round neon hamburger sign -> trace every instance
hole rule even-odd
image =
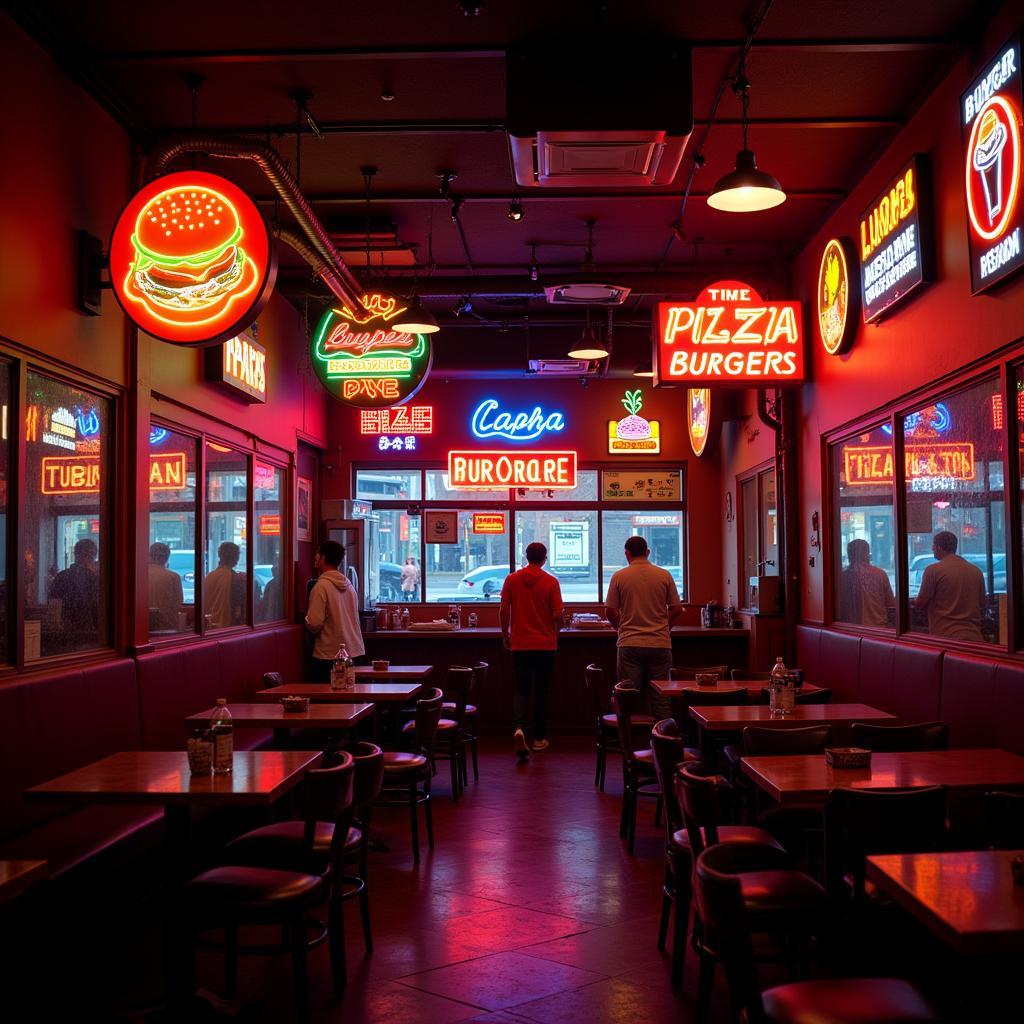
[[[276,263],[266,224],[252,200],[231,181],[208,172],[186,171],[165,175],[147,184],[129,201],[115,226],[110,243],[110,274],[115,295],[128,317],[143,331],[165,342],[192,346],[216,344],[234,336],[253,322],[270,297],[276,275]]]

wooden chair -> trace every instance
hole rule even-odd
[[[721,680],[726,680],[730,678],[730,667],[727,665],[693,666],[675,665],[671,668],[670,677],[673,680],[694,680],[697,672],[716,672]]]
[[[886,725],[871,723],[855,723],[850,726],[851,739],[854,745],[864,747],[875,752],[912,752],[949,749],[949,726],[940,721],[906,725]]]
[[[354,760],[345,753],[335,767],[307,771],[302,788],[301,840],[296,851],[298,870],[233,864],[207,870],[182,886],[175,908],[176,949],[178,961],[176,1003],[183,1006],[194,990],[194,937],[209,927],[223,927],[224,985],[226,998],[234,997],[237,980],[237,957],[240,952],[264,953],[291,950],[298,1020],[309,1020],[307,965],[307,950],[329,938],[332,979],[338,996],[345,988],[344,931],[341,909],[344,847],[353,815]],[[239,946],[239,929],[248,926],[280,926],[287,941],[281,946]],[[307,936],[307,915],[325,901],[328,906],[328,924],[314,922],[318,930],[311,940]],[[318,831],[322,822],[332,825],[329,841],[318,846]]]
[[[616,683],[613,691],[623,767],[623,797],[620,824],[620,837],[626,838],[629,852],[634,853],[637,809],[638,799],[642,796],[655,797],[658,802],[656,817],[661,804],[652,748],[639,748],[633,721],[642,706],[641,694],[630,680]]]
[[[687,737],[688,745],[697,746],[699,740],[697,724],[689,715],[689,708],[701,706],[742,706],[748,704],[748,689],[743,686],[737,686],[730,689],[704,688],[695,686],[682,694],[673,697],[672,701],[677,720],[681,721]]]
[[[463,780],[466,774],[464,763],[466,751],[464,731],[466,710],[476,670],[467,666],[451,665],[448,670],[444,686],[444,697],[448,698],[448,704],[442,703],[442,716],[438,723],[434,751],[434,761],[448,761],[450,765],[451,788],[453,801],[457,802],[462,792]],[[403,732],[408,733],[415,729],[414,719],[404,726]],[[451,708],[446,712],[445,707]]]
[[[462,740],[464,747],[468,747],[472,758],[474,781],[479,780],[477,736],[478,707],[481,693],[485,691],[489,662],[478,662],[473,667],[473,677],[470,687],[469,700],[477,703],[467,703],[463,717]],[[462,760],[462,777],[463,789],[468,783],[468,772],[465,751]],[[455,702],[445,702],[442,706],[442,715],[452,717],[449,713],[455,710]]]
[[[612,689],[607,685],[605,670],[593,663],[585,668],[585,685],[591,697],[593,714],[596,727],[596,765],[594,785],[604,792],[607,752],[620,752],[617,718],[611,707]],[[653,727],[655,719],[647,714],[635,714],[632,722],[634,730],[640,735]]]
[[[710,944],[716,948],[724,965],[734,1014],[750,1024],[804,1024],[809,1021],[833,1024],[876,1024],[882,1020],[894,1024],[931,1024],[943,1019],[916,987],[904,980],[892,978],[845,978],[797,982],[777,986],[761,992],[751,936],[757,930],[755,915],[751,914],[744,896],[744,875],[736,872],[746,866],[734,855],[750,851],[722,845],[706,849],[697,859],[695,873],[697,901]]]

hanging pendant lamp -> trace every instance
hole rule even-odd
[[[569,358],[584,360],[596,360],[608,357],[609,350],[598,334],[595,328],[587,326],[578,342],[571,347],[568,353]]]
[[[438,332],[440,328],[434,315],[424,307],[419,297],[414,296],[408,308],[396,317],[391,326],[396,330],[411,334],[429,334]]]

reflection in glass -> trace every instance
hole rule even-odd
[[[390,472],[385,470],[356,470],[356,498],[374,500],[403,500],[420,498],[420,470]]]
[[[368,582],[370,587],[369,596],[381,602],[408,602],[421,600],[422,570],[420,563],[420,538],[421,516],[409,516],[403,509],[376,509],[373,514],[378,518],[379,568],[376,576],[370,575]]]
[[[213,442],[208,442],[206,448],[206,539],[203,608],[206,628],[215,629],[245,624],[247,620],[248,570],[246,539],[249,534],[247,519],[248,460],[245,454]]]
[[[614,572],[626,565],[624,545],[629,536],[638,535],[646,539],[650,553],[649,558],[651,562],[667,570],[675,581],[681,600],[686,601],[685,582],[686,576],[684,554],[684,513],[680,511],[615,511],[602,511],[602,594],[606,593],[608,584]]]
[[[548,560],[543,568],[558,579],[564,602],[595,602],[599,600],[598,583],[598,551],[597,547],[598,511],[517,511],[515,517],[515,569],[526,565],[525,549],[531,542],[543,543],[548,550]]]
[[[953,639],[1004,644],[1006,640],[1006,557],[1002,471],[1004,436],[995,416],[998,382],[992,378],[903,417],[902,428],[905,447],[908,587],[914,629]]]
[[[257,623],[278,621],[285,618],[284,572],[282,562],[282,525],[285,521],[284,496],[285,473],[282,469],[256,459],[254,466],[254,504],[256,524],[254,562],[254,618]]]
[[[458,517],[457,544],[426,544],[425,582],[426,602],[463,602],[498,601],[504,580],[509,574],[509,512],[488,512],[482,511],[460,511]],[[486,516],[486,521],[480,518],[474,522],[474,516]],[[504,527],[495,534],[496,524]],[[495,517],[502,517],[502,524]]]
[[[195,475],[196,443],[193,439],[153,423],[150,432],[148,580],[149,626],[151,638],[194,631],[195,576],[196,572],[195,527],[196,506]]]

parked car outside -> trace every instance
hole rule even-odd
[[[191,549],[171,550],[167,567],[182,578],[183,604],[194,604],[195,596],[195,551]]]
[[[380,600],[384,602],[394,602],[401,601],[404,596],[401,587],[401,566],[395,563],[382,561],[379,564],[379,588]]]
[[[481,566],[466,574],[458,584],[457,596],[464,600],[488,601],[499,600],[502,587],[505,579],[510,573],[509,566],[505,565]]]

